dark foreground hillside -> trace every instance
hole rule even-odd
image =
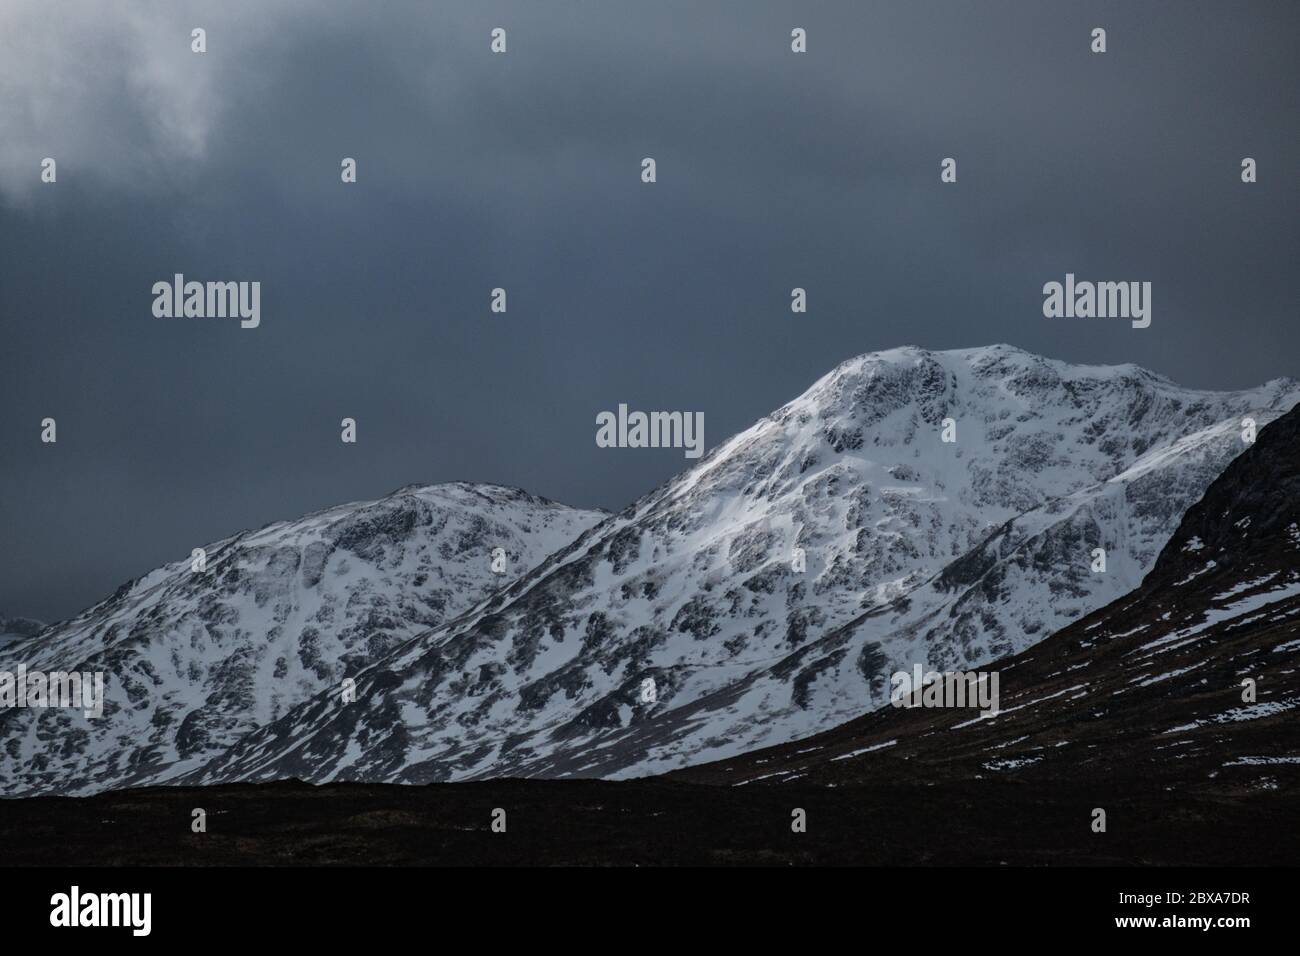
[[[1294,797],[1280,792],[1254,792],[1234,797],[1192,796],[1170,803],[1167,792],[1132,780],[1099,782],[1092,787],[986,780],[930,786],[905,784],[844,788],[781,786],[718,787],[649,780],[625,782],[510,781],[424,786],[342,784],[319,787],[293,783],[114,792],[89,798],[43,797],[0,803],[0,845],[6,865],[303,865],[357,864],[435,865],[792,865],[825,864],[945,865],[1288,864],[1300,859],[1300,810]],[[1108,808],[1108,832],[1092,833],[1090,811],[1099,804]],[[791,811],[798,806],[807,812],[807,833],[791,832]],[[190,832],[194,807],[207,810],[207,833]],[[506,833],[492,833],[490,823],[494,807],[506,809]]]

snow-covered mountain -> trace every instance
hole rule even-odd
[[[1139,588],[1021,653],[990,665],[1001,677],[999,713],[977,717],[967,708],[884,708],[815,737],[680,772],[679,779],[721,784],[798,782],[848,787],[881,779],[922,785],[996,777],[1015,779],[1028,787],[1103,788],[1096,803],[1122,806],[1137,786],[1214,795],[1222,816],[1236,803],[1266,791],[1292,795],[1300,786],[1300,491],[1300,409],[1295,409],[1260,431],[1258,441],[1234,461],[1183,518]]]
[[[841,364],[797,399],[713,450],[702,462],[594,528],[469,614],[419,635],[360,674],[356,702],[323,693],[259,729],[183,781],[197,783],[288,777],[423,782],[500,775],[634,775],[665,770],[807,735],[861,715],[885,699],[884,677],[897,665],[977,664],[1019,650],[1131,589],[1139,582],[1186,510],[1242,448],[1241,419],[1267,422],[1297,403],[1300,392],[1288,379],[1233,394],[1188,390],[1134,366],[1076,367],[1003,346],[945,352],[905,348],[863,356]],[[1094,548],[1106,549],[1106,572],[1092,572]],[[948,418],[957,440],[942,440]]]
[[[401,489],[380,500],[343,505],[232,537],[206,547],[206,570],[196,571],[190,556],[125,584],[107,600],[41,633],[0,646],[0,670],[104,671],[106,684],[104,715],[96,720],[69,709],[0,709],[0,794],[12,796],[33,792],[84,792],[163,779],[206,762],[246,734],[391,653],[405,641],[464,612],[605,517],[601,512],[577,510],[506,487],[458,483]]]

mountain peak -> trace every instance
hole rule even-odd
[[[33,640],[0,643],[0,655],[34,669],[102,670],[108,675],[103,720],[73,726],[77,719],[61,711],[0,710],[0,740],[30,742],[0,751],[0,778],[23,790],[80,790],[129,785],[147,776],[162,778],[213,756],[241,736],[380,658],[415,635],[467,611],[605,518],[603,513],[578,510],[504,486],[456,482],[437,485],[409,485],[379,499],[339,505],[208,544],[200,568],[187,558],[143,574],[73,620],[50,626]],[[58,738],[69,742],[53,756],[37,741]]]
[[[912,779],[925,785],[990,777],[1026,784],[1050,780],[1067,790],[1105,780],[1128,795],[1139,787],[1233,799],[1248,792],[1273,791],[1291,803],[1300,778],[1290,771],[1300,745],[1296,713],[1300,700],[1300,671],[1295,667],[1300,610],[1300,411],[1297,407],[1261,429],[1253,445],[1235,457],[1186,512],[1141,586],[987,670],[1003,675],[1001,699],[995,710],[973,719],[966,709],[885,707],[822,734],[680,774],[683,778],[730,784],[797,781],[844,786],[867,781]]]

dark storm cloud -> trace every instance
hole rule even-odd
[[[27,42],[4,41],[4,146],[0,148],[0,315],[3,319],[0,613],[65,617],[151,567],[236,530],[419,481],[463,479],[511,483],[577,505],[619,508],[687,465],[679,451],[610,452],[594,446],[595,413],[618,406],[703,410],[710,446],[786,401],[847,356],[906,343],[944,349],[1004,341],[1070,361],[1140,363],[1192,387],[1244,387],[1296,371],[1297,127],[1296,7],[1273,3],[529,3],[164,5],[115,20],[96,3],[53,16],[47,4],[17,4],[3,16],[27,28]],[[1086,278],[1152,281],[1153,326],[1043,319],[1040,286],[1071,271]],[[150,286],[178,271],[191,278],[261,280],[263,325],[152,318]],[[1260,162],[1260,183],[1243,186],[1238,163],[1248,154]],[[44,155],[60,161],[56,186],[35,182]],[[488,314],[489,289],[508,288],[508,315]],[[809,289],[809,314],[790,314],[789,290]],[[208,54],[189,53],[190,27],[208,29]],[[791,27],[808,29],[809,54],[789,53]],[[508,29],[509,53],[489,54],[488,31]],[[942,157],[958,158],[958,184],[938,183]],[[1088,52],[1091,27],[1108,29],[1109,53]],[[358,159],[359,183],[339,183],[341,157]],[[339,443],[342,417],[358,419],[359,444]],[[39,443],[39,421],[58,419],[58,445]],[[657,158],[659,182],[639,183],[643,156]]]

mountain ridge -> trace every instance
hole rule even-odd
[[[879,615],[973,551],[999,543],[988,557],[1004,579],[1018,575],[1029,583],[992,590],[978,575],[960,594],[971,616],[950,627],[940,617],[953,599],[938,594],[900,653],[935,644],[923,626],[929,618],[946,628],[939,646],[972,660],[989,659],[1048,628],[1056,561],[1100,535],[1123,532],[1108,584],[1073,569],[1057,592],[1072,602],[1066,616],[1084,614],[1136,584],[1181,515],[1242,446],[1234,428],[1245,413],[1266,420],[1296,403],[1296,383],[1283,379],[1240,393],[1187,390],[1135,367],[1075,367],[1004,346],[939,353],[909,348],[855,357],[831,370],[800,396],[714,448],[699,463],[604,521],[472,613],[415,638],[358,678],[359,707],[321,697],[245,739],[181,783],[288,778],[423,782],[497,776],[624,776],[661,771],[727,748],[739,750],[804,735],[813,727],[871,708],[870,682],[891,659],[875,639],[842,631],[851,622]],[[1020,611],[1035,631],[1009,633],[1003,645],[971,645],[969,634],[987,613],[1036,588]],[[809,551],[808,573],[797,580],[784,565],[796,545]],[[958,423],[957,449],[941,450],[937,432],[946,416]],[[638,699],[647,679],[654,682],[655,700]]]
[[[89,722],[57,710],[0,711],[0,783],[7,793],[71,786],[76,791],[163,778],[187,764],[201,763],[251,729],[326,686],[333,686],[412,634],[465,611],[606,515],[574,509],[508,486],[448,483],[430,486],[406,485],[379,499],[338,505],[238,533],[208,545],[202,571],[187,558],[132,579],[76,617],[0,648],[0,669],[106,671],[108,691],[103,719]]]

